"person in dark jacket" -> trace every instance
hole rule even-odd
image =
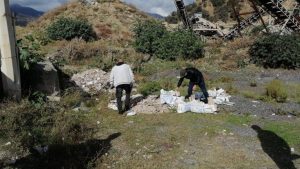
[[[185,97],[185,99],[187,99],[192,95],[193,87],[196,85],[198,85],[202,91],[205,98],[204,98],[203,102],[208,103],[208,98],[209,96],[207,91],[206,88],[203,76],[201,72],[198,69],[194,68],[185,68],[180,71],[180,78],[178,82],[177,88],[179,88],[180,87],[182,83],[185,78],[190,80],[188,87],[188,93]]]

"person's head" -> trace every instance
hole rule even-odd
[[[115,59],[115,61],[117,65],[125,63],[124,62],[124,61],[123,57],[119,57]]]
[[[180,71],[180,78],[185,77],[187,72],[185,68],[182,68]]]

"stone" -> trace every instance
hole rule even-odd
[[[34,77],[33,88],[33,89],[44,93],[48,95],[53,95],[53,93],[59,93],[60,91],[59,77],[57,69],[56,69],[50,61],[41,61],[43,62],[39,62],[33,66],[33,72],[32,76]]]
[[[84,91],[90,94],[96,94],[100,92],[101,91],[105,91],[109,89],[109,78],[110,74],[100,69],[91,69],[80,73],[76,74],[73,75],[71,79],[78,86]]]

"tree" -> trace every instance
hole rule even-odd
[[[135,34],[134,37],[135,37],[135,41],[134,46],[136,50],[137,51],[143,53],[150,54],[152,57],[157,47],[155,42],[166,34],[167,30],[166,29],[162,23],[152,20],[148,20],[146,21],[139,21],[134,25],[134,29],[133,30]]]

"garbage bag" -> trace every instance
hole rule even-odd
[[[180,103],[184,102],[184,97],[178,97],[177,94],[178,96],[177,92],[173,91],[166,91],[162,89],[160,92],[160,100],[161,104],[167,104],[171,106],[174,106],[179,104]]]

